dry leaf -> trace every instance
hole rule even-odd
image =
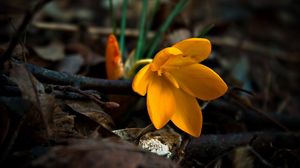
[[[141,137],[139,141],[139,146],[143,147],[142,148],[162,156],[166,156],[166,157],[170,158],[175,150],[173,149],[177,149],[180,145],[182,141],[182,137],[171,128],[169,127],[163,127],[165,128],[156,131],[150,132]]]
[[[100,106],[95,103],[91,101],[76,101],[72,100],[74,101],[66,101],[66,104],[71,107],[71,108],[77,112],[82,114],[96,122],[102,126],[110,130],[114,127],[115,124],[114,123],[111,117],[106,113],[103,110]]]
[[[38,56],[46,60],[51,61],[58,61],[63,59],[65,55],[64,52],[64,45],[59,42],[52,42],[51,44],[47,46],[39,47],[38,46],[34,47],[34,50],[37,52]]]
[[[138,145],[144,149],[152,152],[162,156],[166,156],[169,158],[171,157],[173,153],[180,145],[182,141],[182,140],[181,136],[172,129],[173,128],[167,127],[161,128],[163,129],[152,131],[147,133],[141,137],[140,138],[138,142]],[[141,128],[125,128],[127,129],[116,130],[112,131],[123,139],[131,142],[135,142],[137,139],[138,134],[144,130]]]
[[[148,168],[152,168],[156,167],[163,168],[168,168],[179,167],[170,160],[158,156],[151,153],[146,152],[132,144],[116,139],[109,138],[100,141],[86,140],[77,140],[69,141],[70,145],[66,146],[58,146],[53,148],[44,156],[33,162],[32,167],[54,168],[52,167],[61,168],[81,167],[96,168],[102,167],[115,168],[141,168],[139,167]]]
[[[255,167],[254,164],[254,159],[251,155],[250,151],[249,150],[249,146],[243,146],[241,147],[237,147],[234,151],[233,166],[236,168],[251,168]]]
[[[43,84],[38,81],[26,68],[24,64],[12,64],[12,68],[10,71],[10,77],[18,86],[22,94],[22,98],[31,102],[33,106],[31,110],[31,115],[27,116],[29,117],[27,118],[31,120],[29,121],[36,124],[40,127],[35,129],[41,129],[41,131],[44,131],[44,127],[46,127],[46,132],[47,136],[49,136],[51,132],[50,127],[54,126],[53,125],[53,114],[55,99],[53,95],[46,94],[45,91]]]

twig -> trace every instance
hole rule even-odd
[[[266,160],[252,147],[251,146],[247,146],[250,152],[256,156],[262,163],[268,167],[275,167],[271,164]]]
[[[40,22],[35,22],[34,21],[33,26],[39,29],[52,30],[58,31],[77,32],[79,31],[79,26],[73,24],[59,23]],[[99,37],[99,35],[107,35],[111,33],[112,32],[112,28],[100,27],[95,27],[89,26],[87,29],[88,32],[96,37]],[[126,28],[125,33],[126,36],[137,37],[138,37],[139,33],[140,32],[136,29],[134,29]],[[147,34],[147,37],[150,38],[154,36],[154,32],[149,31]],[[120,29],[116,29],[116,33],[117,35],[120,34]]]
[[[58,90],[54,90],[53,89],[52,94],[54,94],[55,98],[62,99],[82,100],[89,100],[89,98],[78,93],[72,92],[63,92]],[[12,97],[16,97],[21,96],[21,92],[18,87],[17,85],[3,85],[1,86],[0,87],[1,93],[0,95],[3,96]]]
[[[248,94],[249,95],[253,96],[256,94],[254,93],[253,92],[239,87],[234,86],[230,88],[230,90],[235,91],[237,91]]]
[[[204,168],[208,168],[214,163],[226,156],[230,154],[232,152],[234,148],[232,147],[228,149],[223,152],[219,155],[217,156],[212,160],[206,164]]]
[[[82,89],[93,89],[98,90],[102,93],[118,94],[122,94],[137,95],[132,91],[131,86],[131,81],[129,80],[110,80],[94,78],[86,77],[77,75],[73,75],[59,72],[39,67],[32,64],[26,64],[27,69],[33,74],[36,78],[45,83],[61,85],[69,85],[78,87]]]
[[[293,61],[298,62],[300,61],[299,57],[299,53],[289,53],[285,51],[276,49],[276,50],[272,48],[260,45],[257,44],[251,41],[248,41],[246,40],[241,43],[241,41],[232,37],[217,37],[209,36],[208,39],[211,40],[212,44],[220,46],[228,47],[233,48],[239,47],[239,49],[246,51],[248,51],[262,54],[270,57],[274,57],[278,58],[282,60],[289,61]]]
[[[87,97],[77,93],[73,92],[68,92],[64,91],[63,93],[63,91],[53,90],[52,92],[55,96],[55,98],[62,99],[78,100],[89,100],[89,98],[87,98]]]
[[[152,123],[150,124],[144,128],[140,130],[137,134],[135,138],[135,144],[138,144],[141,137],[148,133],[149,132],[156,130],[155,129],[154,125]]]
[[[91,94],[81,90],[77,88],[75,88],[71,86],[57,86],[53,89],[64,90],[66,90],[81,94],[82,95],[88,98],[96,103],[102,107],[111,108],[118,108],[119,106],[120,105],[114,102],[106,102],[102,101],[97,97]]]
[[[178,165],[181,165],[182,160],[183,160],[185,155],[185,151],[192,138],[191,137],[191,136],[185,133],[184,133],[182,137],[182,139],[183,139],[181,144],[180,145],[179,149],[176,151],[176,155],[174,156],[173,160],[175,160]]]
[[[19,40],[23,33],[25,32],[28,25],[31,21],[37,12],[46,4],[52,0],[40,0],[34,7],[32,10],[27,12],[20,26],[17,31],[12,38],[12,39],[8,47],[4,53],[0,56],[0,67],[2,70],[4,62],[9,59]]]
[[[260,115],[271,122],[276,125],[283,130],[288,132],[289,131],[290,131],[287,127],[279,122],[271,116],[266,113],[263,111],[261,111],[261,110],[254,107],[248,104],[243,101],[238,101],[242,99],[236,95],[229,92],[230,96],[233,98],[233,102],[242,107],[243,108],[245,108],[255,112],[256,113]]]
[[[221,155],[224,154],[231,149],[241,146],[250,145],[255,151],[262,152],[266,150],[279,150],[273,147],[277,145],[275,144],[280,144],[280,148],[298,149],[298,144],[300,137],[300,133],[288,133],[278,132],[276,133],[272,132],[266,133],[268,132],[262,133],[246,133],[232,134],[206,135],[202,135],[201,138],[196,139],[192,139],[192,140],[188,145],[185,152],[186,153],[185,157],[183,161],[183,167],[189,167],[190,161],[195,160],[208,165],[207,161],[212,160]],[[253,137],[256,137],[254,141]]]

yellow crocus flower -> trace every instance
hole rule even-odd
[[[172,46],[164,49],[157,53],[152,62],[144,66],[136,75],[133,80],[132,87],[134,91],[143,96],[147,94],[147,109],[151,120],[156,129],[161,129],[170,119],[178,128],[195,137],[200,136],[203,122],[201,108],[197,102],[197,98],[204,100],[212,100],[224,95],[228,88],[225,82],[220,77],[220,76],[211,69],[199,63],[207,58],[211,51],[211,45],[209,40],[202,38],[190,38],[179,42]]]

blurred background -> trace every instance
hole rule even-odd
[[[258,131],[282,131],[282,127],[277,122],[290,130],[299,130],[300,110],[300,78],[299,74],[300,58],[299,46],[300,32],[300,1],[294,0],[262,0],[258,1],[246,0],[189,0],[163,33],[154,53],[181,40],[192,37],[201,37],[209,39],[212,44],[212,52],[210,58],[202,63],[218,72],[226,82],[230,88],[229,92],[222,98],[209,104],[203,111],[204,119],[203,134],[222,134]],[[19,41],[14,51],[14,56],[18,59],[43,67],[62,72],[100,78],[106,78],[105,59],[105,48],[108,35],[114,31],[119,40],[121,23],[124,16],[122,6],[124,1],[120,0],[52,0],[39,11],[29,25]],[[0,53],[4,52],[13,35],[17,30],[27,12],[40,1],[36,0],[24,1],[20,0],[0,1]],[[167,21],[170,15],[180,0],[149,0],[147,8],[147,32],[142,52],[145,56],[150,52],[149,45],[155,34]],[[143,11],[143,0],[128,0],[126,17],[125,44],[124,42],[123,62],[133,54],[138,42],[141,15]],[[128,120],[124,121],[116,127],[137,126],[136,121],[142,118],[148,121],[145,107],[134,109],[130,115],[135,118],[135,122]],[[133,105],[120,98],[112,99],[125,106],[123,110],[127,110]],[[289,156],[294,160],[294,155],[285,154],[267,158],[271,163],[279,158]],[[118,121],[124,113],[120,112],[113,118]],[[147,124],[143,123],[139,125],[145,126]],[[189,162],[185,165],[193,164]],[[280,162],[280,166],[285,164]]]

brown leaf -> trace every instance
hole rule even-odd
[[[118,139],[109,138],[100,141],[86,140],[77,140],[69,141],[70,145],[66,146],[58,146],[51,149],[48,153],[37,160],[33,162],[32,167],[54,168],[52,167],[60,168],[83,167],[95,168],[102,167],[117,168],[121,167],[126,168],[136,168],[140,167],[147,168],[158,167],[162,168],[167,167],[169,168],[178,167],[177,165],[170,160],[163,158],[151,153],[146,152],[130,143],[122,141]]]
[[[45,90],[43,84],[38,81],[26,68],[24,64],[12,64],[12,68],[10,71],[10,76],[13,81],[17,84],[22,94],[22,98],[29,101],[33,104],[33,106],[31,110],[31,116],[28,116],[32,123],[41,124],[40,126],[41,127],[46,127],[46,133],[49,137],[50,133],[50,128],[53,124],[53,114],[55,98],[51,95],[45,93]],[[39,128],[42,130],[45,128]]]
[[[66,101],[66,104],[72,108],[74,110],[82,114],[96,122],[102,126],[110,130],[114,127],[115,124],[114,123],[111,117],[106,113],[103,110],[99,105],[91,101],[76,101],[72,100],[74,101]]]
[[[237,167],[250,168],[256,167],[254,165],[254,159],[252,155],[251,157],[251,153],[249,149],[251,147],[247,146],[240,146],[242,147],[238,147],[234,150],[233,159],[233,163],[234,167],[239,168]]]
[[[62,111],[60,107],[58,106],[57,106],[54,111],[54,121],[53,136],[52,134],[53,139],[72,138],[84,138],[84,136],[83,136],[75,130],[75,117],[74,115],[70,115],[67,113]]]
[[[139,142],[139,146],[140,146],[144,149],[148,150],[159,155],[165,156],[169,158],[171,157],[173,153],[172,152],[176,151],[175,149],[179,148],[182,140],[180,134],[176,133],[172,128],[168,127],[165,127],[162,129],[151,132],[149,132],[140,138]]]
[[[59,42],[53,42],[49,45],[47,46],[37,47],[39,46],[33,47],[33,48],[38,55],[40,57],[45,60],[52,61],[58,61],[63,59],[64,57],[64,45]]]
[[[137,139],[139,134],[143,131],[145,131],[141,128],[129,128],[117,130],[112,131],[123,139],[132,142],[136,142],[134,141],[138,140],[138,145],[144,149],[150,151],[159,155],[164,156],[171,157],[173,153],[171,153],[177,150],[180,145],[182,141],[182,137],[171,128],[169,127],[165,127],[161,129],[148,132],[138,139]]]

